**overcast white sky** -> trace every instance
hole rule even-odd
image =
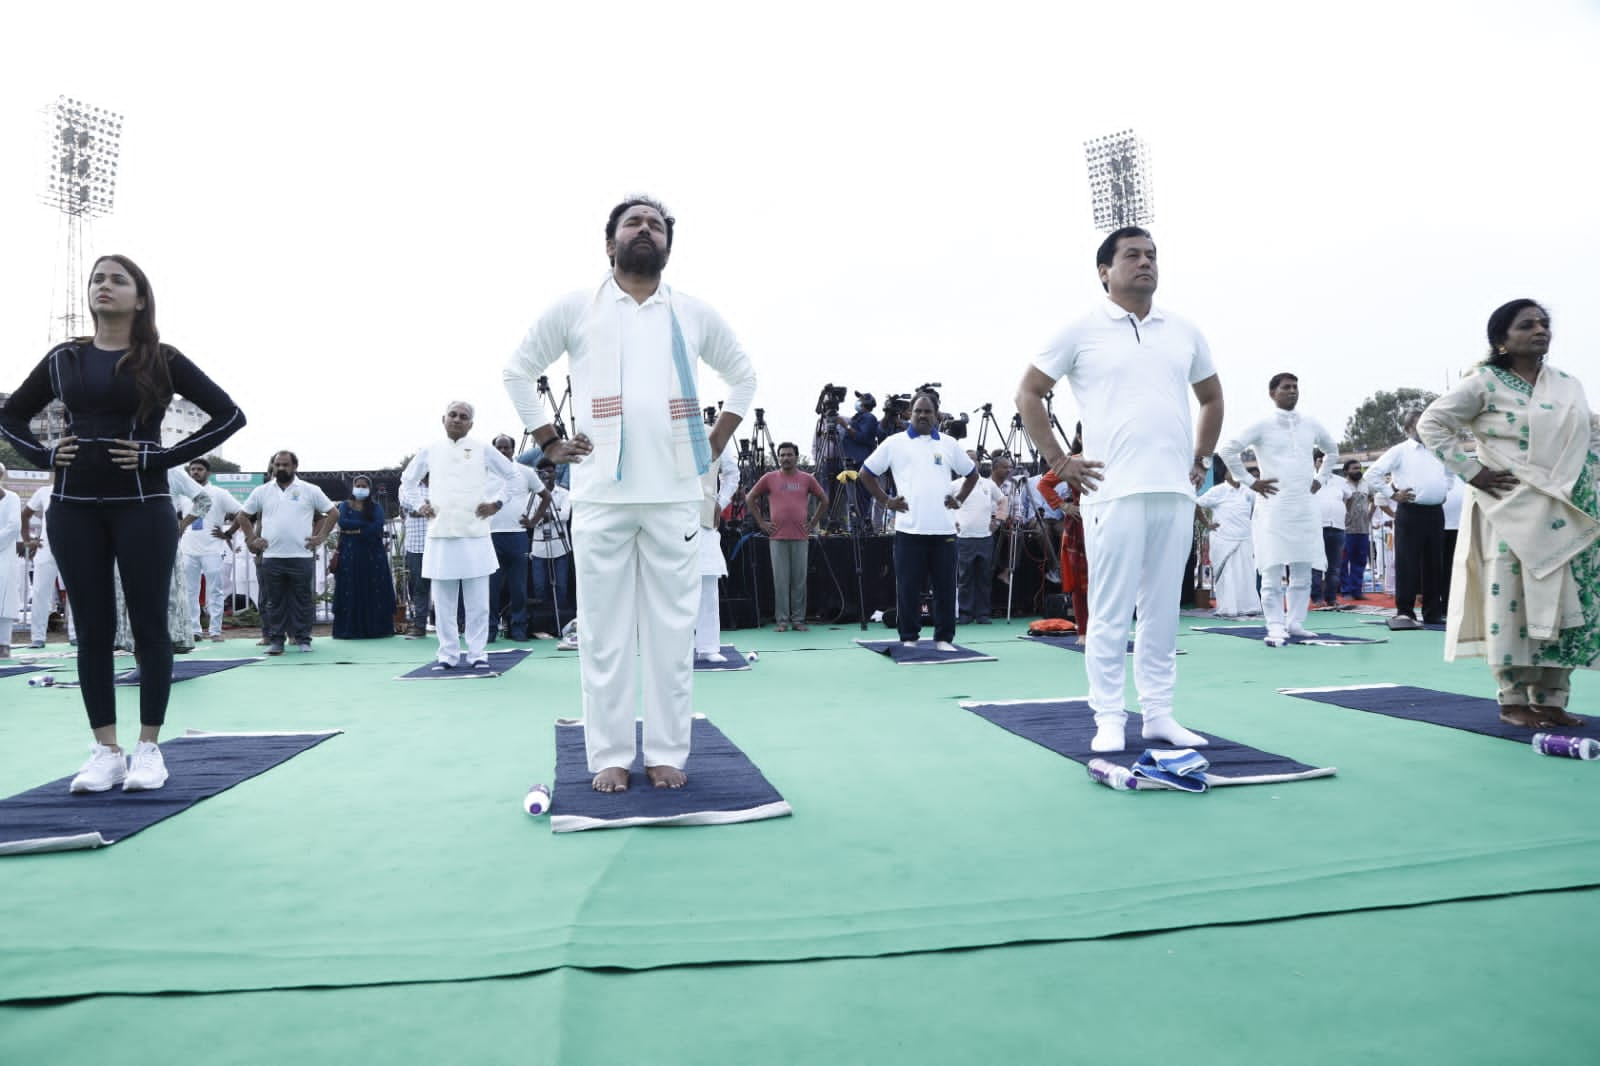
[[[1488,312],[1517,295],[1544,300],[1555,315],[1553,358],[1600,388],[1597,83],[1600,7],[1574,0],[1503,2],[1021,4],[637,4],[323,3],[8,5],[0,38],[0,390],[14,389],[51,341],[51,281],[60,271],[58,216],[39,202],[39,109],[61,93],[125,113],[116,214],[94,223],[92,248],[132,255],[154,280],[162,332],[237,397],[251,421],[221,452],[254,470],[278,447],[297,449],[307,470],[389,465],[435,434],[448,399],[475,401],[481,434],[519,430],[499,377],[506,357],[544,306],[603,275],[603,220],[620,195],[641,189],[664,199],[680,221],[668,280],[720,309],[756,361],[771,432],[809,446],[817,389],[830,381],[883,395],[942,380],[947,411],[993,402],[1006,421],[1024,363],[1099,296],[1083,141],[1132,126],[1151,147],[1164,305],[1195,320],[1212,341],[1232,427],[1262,412],[1273,371],[1299,373],[1303,408],[1339,433],[1356,404],[1378,388],[1435,388],[1481,355]],[[701,398],[715,401],[721,384],[705,369]]]

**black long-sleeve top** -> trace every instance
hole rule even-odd
[[[163,343],[174,390],[211,416],[205,425],[170,448],[162,448],[160,426],[165,410],[158,411],[142,420],[138,419],[139,395],[132,375],[116,373],[115,367],[123,352],[104,351],[87,342],[67,342],[52,349],[0,409],[0,433],[24,458],[45,470],[53,467],[53,447],[40,443],[29,427],[30,420],[53,399],[60,399],[68,411],[67,433],[78,438],[78,452],[70,466],[56,468],[51,500],[72,503],[141,501],[169,496],[166,470],[208,453],[246,424],[245,416],[229,396],[178,350]],[[135,470],[122,469],[113,463],[108,449],[116,438],[142,443],[140,466]]]

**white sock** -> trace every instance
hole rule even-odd
[[[1181,748],[1190,748],[1208,745],[1208,739],[1183,727],[1169,715],[1156,718],[1145,718],[1141,732],[1145,740],[1159,740]]]

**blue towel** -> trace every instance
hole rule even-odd
[[[1132,768],[1132,772],[1139,777],[1161,782],[1175,789],[1193,792],[1204,792],[1207,788],[1206,772],[1210,765],[1207,759],[1194,749],[1147,749],[1138,758]]]
[[[588,772],[583,723],[567,719],[556,723],[557,761],[550,819],[554,833],[648,825],[669,826],[714,825],[761,820],[789,815],[793,810],[750,759],[709,720],[697,715],[692,722],[691,752],[684,769],[689,781],[682,789],[656,789],[647,781],[641,757],[635,756],[627,792],[601,793],[591,789],[592,774]],[[642,723],[636,723],[636,735],[642,742]]]
[[[712,672],[745,671],[750,669],[749,663],[734,645],[722,645],[719,653],[725,657],[725,662],[714,662],[702,657],[697,654],[694,659],[694,672]]]
[[[0,855],[94,848],[113,844],[272,768],[338,734],[339,730],[312,732],[244,734],[193,734],[162,741],[161,749],[170,777],[162,789],[136,792],[70,793],[70,775],[0,801]]]
[[[173,663],[172,680],[173,684],[210,675],[260,661],[261,657],[234,659],[197,659],[175,658]],[[68,671],[67,664],[63,663],[53,668],[57,679],[55,688],[78,689],[75,670]],[[118,687],[138,687],[140,682],[131,665],[128,670],[117,672],[114,683]]]
[[[1346,636],[1335,633],[1327,633],[1317,632],[1306,636],[1289,638],[1289,644],[1324,645],[1378,644],[1388,642],[1384,639],[1374,639]],[[1224,626],[1222,627],[1195,627],[1195,632],[1200,632],[1262,641],[1268,633],[1265,626]]]
[[[1534,731],[1502,722],[1498,719],[1499,707],[1496,700],[1405,685],[1380,683],[1369,685],[1323,688],[1284,688],[1280,692],[1297,698],[1480,734],[1529,744]],[[1600,721],[1590,717],[1582,727],[1561,726],[1542,731],[1600,739]]]
[[[1104,759],[1132,770],[1139,750],[1147,743],[1140,736],[1141,720],[1137,714],[1130,715],[1124,752],[1107,754],[1093,752],[1090,746],[1097,727],[1086,699],[1042,699],[1001,702],[964,701],[961,706],[1014,734],[1087,766],[1092,759]],[[1207,785],[1214,786],[1283,782],[1331,776],[1337,771],[1331,767],[1319,767],[1241,744],[1213,734],[1201,733],[1209,742],[1205,749]]]
[[[866,649],[891,658],[897,665],[923,665],[968,662],[993,662],[995,658],[958,645],[951,651],[942,651],[935,649],[933,641],[921,640],[913,647],[906,647],[900,640],[886,641],[868,641],[859,639],[854,642]]]
[[[489,650],[488,655],[490,669],[486,671],[473,669],[464,656],[450,670],[434,670],[436,659],[397,678],[403,680],[453,680],[495,678],[509,671],[525,659],[531,652],[526,647],[500,650]]]

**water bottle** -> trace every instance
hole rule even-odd
[[[1140,787],[1138,778],[1129,769],[1102,758],[1091,759],[1087,766],[1088,775],[1095,781],[1110,788],[1118,790],[1134,790]]]
[[[1535,751],[1545,755],[1571,758],[1582,760],[1600,760],[1600,742],[1595,739],[1545,733],[1536,733],[1532,739],[1532,746]]]
[[[52,674],[46,674],[33,677],[28,679],[28,686],[39,688],[46,687],[53,687],[57,684],[56,679]]]
[[[538,817],[549,812],[551,804],[551,792],[544,784],[534,784],[524,798],[524,810],[531,816]]]

